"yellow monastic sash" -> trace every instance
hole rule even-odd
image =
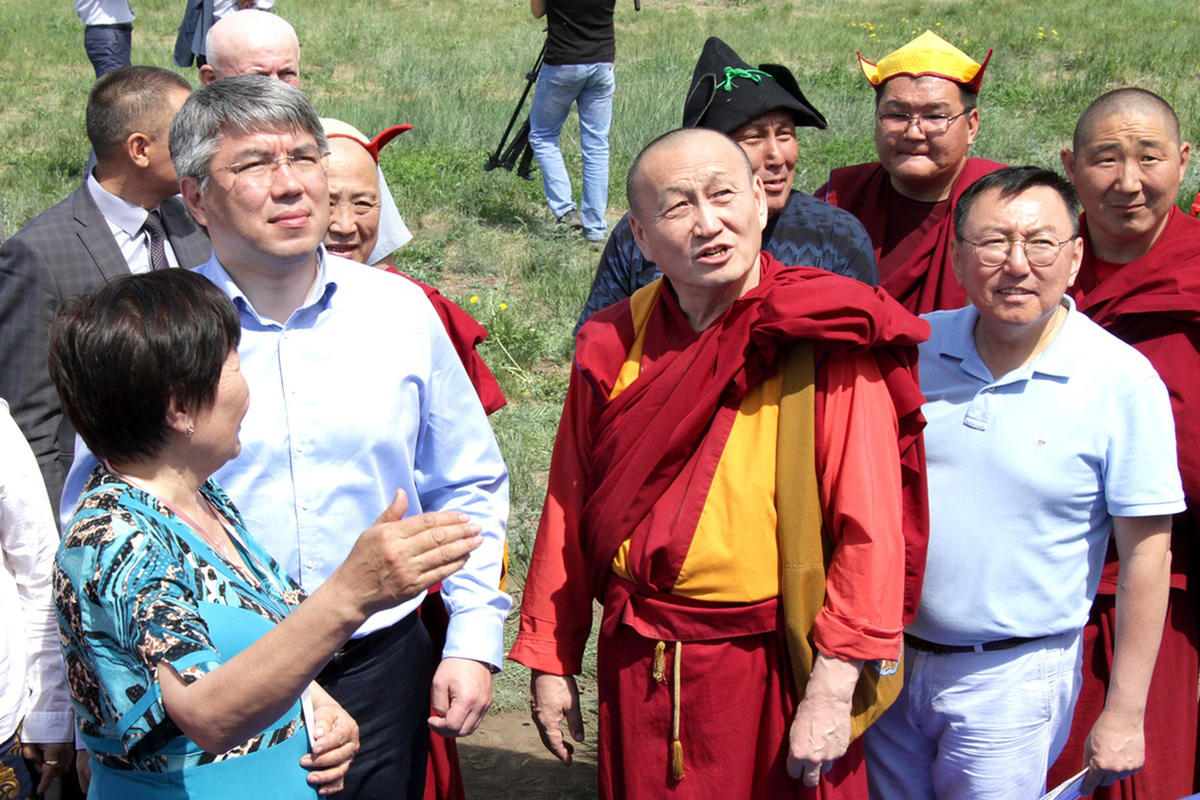
[[[781,565],[781,601],[784,611],[785,629],[793,675],[799,697],[803,698],[816,653],[810,632],[825,599],[826,572],[833,549],[823,530],[816,470],[815,423],[815,369],[812,343],[801,342],[791,345],[782,364],[783,383],[776,455],[776,505],[778,513],[777,534]],[[852,700],[851,739],[859,737],[894,701],[902,687],[903,671],[899,662],[866,662]]]
[[[703,503],[687,552],[671,591],[674,595],[715,603],[756,603],[779,596],[779,572],[776,533],[774,454],[781,380],[775,375],[750,391],[737,411],[705,497],[698,500]],[[610,399],[617,396],[640,376],[646,325],[659,295],[660,282],[655,282],[633,294],[629,305],[635,336],[610,393]],[[612,569],[617,576],[633,580],[628,564],[630,543],[627,539],[615,552]]]

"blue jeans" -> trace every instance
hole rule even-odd
[[[998,651],[941,655],[905,647],[905,685],[896,701],[864,734],[872,800],[1035,800],[1044,793],[1047,769],[1065,745],[1079,688],[1082,651],[1080,631],[1073,631]]]
[[[550,210],[557,219],[575,208],[570,181],[559,146],[559,135],[573,102],[577,103],[580,126],[580,142],[583,166],[583,183],[580,212],[585,236],[591,240],[602,241],[606,232],[604,216],[607,205],[609,148],[608,140],[615,83],[612,62],[587,64],[541,65],[531,109],[529,141],[543,177],[543,186]]]

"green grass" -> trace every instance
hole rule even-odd
[[[508,120],[541,44],[543,24],[530,18],[525,0],[482,3],[472,0],[279,0],[278,11],[296,25],[301,41],[303,86],[321,114],[342,117],[370,134],[400,121],[416,126],[384,151],[383,166],[415,240],[398,255],[401,268],[435,285],[477,315],[492,333],[481,349],[511,401],[492,419],[513,475],[510,532],[515,588],[519,587],[533,539],[571,351],[571,330],[589,286],[597,255],[577,240],[557,235],[541,198],[540,183],[481,169]],[[820,4],[766,0],[645,0],[642,12],[619,0],[617,82],[612,135],[610,217],[624,211],[623,174],[642,143],[677,125],[694,61],[706,36],[720,35],[749,61],[785,63],[831,125],[827,131],[803,131],[797,187],[810,190],[821,184],[831,167],[873,158],[870,92],[857,66],[856,50],[873,61],[930,27],[977,59],[996,48],[981,97],[982,129],[973,153],[1007,162],[1056,166],[1080,110],[1099,93],[1123,84],[1140,84],[1165,96],[1181,114],[1185,138],[1198,138],[1200,5],[1180,1],[1062,2],[1036,5],[1014,1],[831,0]],[[83,106],[93,77],[82,48],[82,29],[66,4],[0,0],[0,142],[0,222],[9,233],[78,185],[88,150],[83,130]],[[168,66],[183,3],[178,0],[137,0],[134,62]],[[525,677],[512,669],[500,691],[501,704],[519,705]],[[564,130],[563,146],[572,175],[580,175],[574,115]],[[1180,196],[1190,200],[1200,179],[1193,170]]]

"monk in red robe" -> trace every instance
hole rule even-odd
[[[547,749],[569,765],[572,749],[560,725],[578,742],[585,736],[574,675],[580,671],[595,598],[604,604],[598,659],[600,795],[604,798],[867,798],[861,742],[852,738],[890,699],[884,686],[897,669],[903,623],[916,608],[927,536],[919,391],[914,374],[915,345],[929,329],[879,289],[814,268],[784,266],[759,249],[768,211],[762,185],[739,146],[715,130],[691,129],[670,133],[648,146],[635,161],[627,183],[634,239],[666,276],[592,317],[579,332],[575,362],[552,461],[547,496],[523,597],[520,631],[510,657],[530,667],[533,717]]]
[[[1175,518],[1172,533],[1172,569],[1168,613],[1145,711],[1145,768],[1138,773],[1093,795],[1104,800],[1173,800],[1196,791],[1198,647],[1197,597],[1200,593],[1196,538],[1200,528],[1200,293],[1200,224],[1175,206],[1191,147],[1181,139],[1178,118],[1168,103],[1149,91],[1126,87],[1104,95],[1088,106],[1075,128],[1072,149],[1062,151],[1063,165],[1077,188],[1083,209],[1084,257],[1074,290],[1079,310],[1139,350],[1152,362],[1170,392],[1177,436],[1179,463],[1189,510]],[[1114,598],[1119,577],[1115,552],[1110,551],[1089,623],[1084,632],[1084,681],[1074,715],[1071,738],[1050,773],[1049,785],[1055,785],[1087,764],[1092,754],[1106,748],[1120,750],[1126,743],[1087,733],[1100,718],[1118,716],[1125,710],[1108,707],[1105,690],[1112,667],[1116,619]]]
[[[967,156],[979,130],[978,94],[991,51],[981,65],[928,30],[918,38],[872,65],[859,54],[860,65],[876,93],[875,140],[879,161],[833,169],[827,183],[814,193],[818,198],[854,214],[864,225],[874,245],[882,287],[914,314],[965,306],[967,300],[950,267],[950,243],[953,238],[953,212],[959,196],[975,180],[1005,165]]]
[[[381,198],[377,166],[379,150],[398,135],[411,129],[411,125],[391,126],[369,141],[357,128],[339,120],[324,117],[322,121],[331,149],[328,165],[331,209],[330,224],[323,242],[327,252],[387,270],[417,284],[424,292],[436,311],[487,413],[492,414],[507,403],[493,374],[475,349],[487,336],[487,330],[460,307],[444,296],[434,287],[416,280],[396,269],[391,254],[376,263],[369,260],[379,235]]]

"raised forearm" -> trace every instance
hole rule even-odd
[[[165,709],[184,733],[209,752],[222,752],[247,740],[284,713],[330,657],[371,613],[402,603],[461,568],[471,551],[480,545],[479,527],[459,512],[425,513],[401,520],[408,503],[400,491],[395,500],[374,525],[360,536],[346,561],[310,597],[260,639],[204,677],[188,685],[169,667],[162,666],[157,670]]]
[[[209,752],[222,753],[246,741],[284,714],[314,678],[332,654],[354,631],[365,617],[352,612],[337,596],[337,590],[327,581],[286,618],[243,651],[200,679],[188,684],[168,666],[159,665],[158,674],[165,709],[175,723],[191,740]]]

